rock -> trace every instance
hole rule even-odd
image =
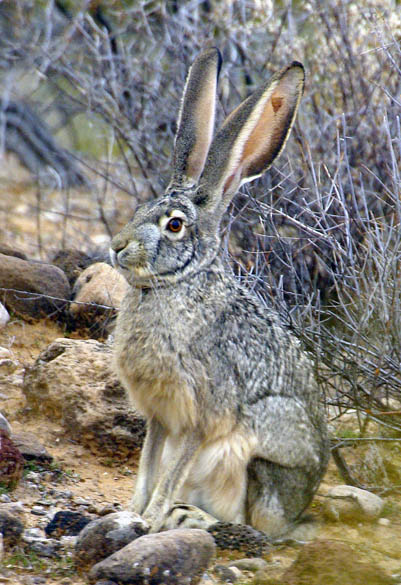
[[[214,566],[213,571],[220,581],[230,583],[234,583],[239,580],[242,576],[241,572],[235,567],[229,567],[225,565],[218,564]]]
[[[67,277],[71,288],[72,288],[75,282],[84,269],[94,262],[93,258],[80,250],[67,249],[65,250],[60,250],[52,259],[52,264],[63,270]]]
[[[109,579],[120,584],[145,584],[151,581],[152,585],[186,585],[198,583],[211,561],[215,551],[213,539],[206,531],[195,529],[176,529],[164,532],[142,536],[94,566],[89,573],[89,582],[94,583],[101,579]]]
[[[7,419],[0,413],[0,430],[3,430],[8,438],[9,437],[11,436],[11,427]]]
[[[14,489],[22,477],[24,464],[24,460],[19,450],[8,435],[7,431],[0,429],[0,484],[10,489]]]
[[[83,528],[93,520],[91,518],[80,513],[66,510],[68,511],[57,511],[53,518],[45,528],[45,532],[47,536],[52,536],[58,538],[62,536],[75,536],[79,534]]]
[[[145,433],[145,420],[128,406],[125,392],[111,368],[112,350],[110,346],[94,340],[75,340],[62,338],[56,340],[41,353],[35,363],[25,370],[23,388],[28,404],[34,414],[41,414],[54,420],[59,420],[71,437],[85,445],[94,453],[127,459],[141,446]]]
[[[120,307],[122,301],[127,292],[129,286],[125,278],[121,275],[111,266],[103,262],[99,262],[90,266],[84,270],[75,283],[73,290],[74,302],[70,306],[69,311],[72,316],[77,327],[89,328],[92,334],[103,335],[110,330],[110,327],[116,314],[116,309]]]
[[[0,254],[4,254],[5,255],[19,258],[27,261],[27,257],[23,251],[17,250],[6,244],[2,243],[0,243]]]
[[[134,540],[142,536],[148,532],[148,527],[140,516],[130,512],[126,511],[124,512],[116,512],[92,521],[79,533],[76,545],[76,561],[79,568],[85,570],[119,550]]]
[[[30,461],[36,461],[42,463],[50,463],[53,461],[53,457],[39,441],[36,436],[28,432],[12,433],[12,439],[14,443],[19,449],[25,460]]]
[[[61,547],[60,543],[54,539],[49,539],[42,537],[38,537],[24,534],[23,539],[29,546],[29,550],[35,552],[38,556],[43,557],[52,558],[56,556]]]
[[[393,579],[389,576],[379,567],[370,562],[365,561],[355,549],[347,544],[338,541],[318,540],[314,542],[306,544],[300,551],[297,558],[280,579],[280,585],[368,585],[389,585],[394,583]]]
[[[376,495],[366,490],[347,485],[339,485],[329,490],[326,495],[324,503],[324,511],[326,516],[332,520],[346,520],[365,521],[374,520],[380,517],[384,504],[383,499]]]
[[[0,303],[0,329],[5,327],[8,322],[10,318],[10,316],[7,310],[1,302]]]
[[[261,556],[267,552],[270,547],[270,543],[266,535],[262,532],[256,530],[249,525],[234,524],[223,522],[218,522],[206,529],[213,537],[218,548],[232,550],[239,550],[250,556]]]
[[[0,508],[0,532],[3,536],[3,542],[5,549],[10,548],[16,545],[20,540],[22,536],[24,529],[24,524],[17,513],[3,508],[4,504]]]
[[[38,516],[46,516],[46,512],[47,513],[44,507],[43,506],[35,505],[30,509],[31,514]]]
[[[382,526],[386,526],[386,527],[391,525],[391,521],[387,518],[382,517],[384,518],[378,518],[378,524]]]
[[[256,558],[247,558],[230,561],[228,565],[230,567],[236,567],[243,571],[248,571],[255,572],[259,570],[263,570],[268,567],[268,563],[262,558]]]
[[[2,301],[8,310],[23,318],[32,319],[39,319],[46,316],[58,317],[65,307],[71,292],[69,284],[64,272],[55,266],[43,263],[25,260],[16,257],[0,254],[0,284],[2,288],[13,290],[2,293]]]
[[[19,367],[19,363],[11,358],[10,356],[8,357],[5,356],[3,357],[0,356],[0,380],[6,382],[8,381],[8,377],[12,375]]]

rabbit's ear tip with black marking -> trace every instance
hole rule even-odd
[[[262,175],[279,155],[284,147],[292,128],[303,91],[305,74],[302,63],[295,61],[277,73],[250,96],[229,115],[212,143],[200,182],[205,195],[204,202],[215,213],[218,208],[221,216],[232,197],[241,185]]]
[[[217,83],[222,61],[220,51],[214,47],[203,51],[194,61],[189,71],[184,90],[177,125],[177,131],[175,140],[173,176],[170,186],[175,188],[191,186],[197,182],[203,169],[213,136],[217,88]]]

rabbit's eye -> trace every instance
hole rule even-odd
[[[175,217],[168,221],[167,226],[166,224],[166,229],[173,233],[177,233],[180,232],[183,226],[183,221],[181,218]]]

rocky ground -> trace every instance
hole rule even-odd
[[[108,331],[124,291],[124,284],[106,263],[92,263],[106,258],[86,253],[85,232],[101,247],[107,240],[100,221],[94,221],[88,231],[89,204],[78,195],[69,199],[70,216],[82,218],[67,224],[62,210],[66,198],[49,192],[45,201],[38,201],[36,191],[3,184],[1,195],[5,203],[0,212],[0,287],[31,291],[29,295],[3,293],[0,314],[0,411],[11,425],[11,432],[0,424],[0,531],[4,535],[0,552],[0,583],[18,584],[79,585],[86,583],[196,583],[246,583],[278,585],[344,585],[401,583],[401,445],[400,441],[356,442],[341,450],[352,473],[369,489],[361,491],[346,486],[333,461],[309,511],[309,520],[294,540],[269,545],[259,533],[216,525],[207,530],[143,536],[140,520],[122,513],[129,505],[145,422],[127,406],[124,393],[110,368],[111,343],[107,342]],[[354,412],[332,422],[332,436],[346,439],[359,436]],[[122,210],[111,206],[106,210],[117,225]],[[37,206],[46,204],[51,211],[44,214],[33,213]],[[13,189],[14,198],[5,198],[6,189]],[[66,256],[57,252],[73,248],[75,252]],[[42,294],[53,297],[51,303],[43,300]],[[62,298],[74,299],[74,303],[59,302]],[[103,309],[82,303],[100,303]],[[373,427],[365,439],[376,435]],[[116,568],[132,573],[116,574]]]

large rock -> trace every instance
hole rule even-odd
[[[14,256],[0,254],[0,287],[7,290],[0,291],[0,299],[8,310],[23,318],[34,319],[39,319],[45,316],[51,316],[57,318],[63,310],[70,297],[71,291],[67,278],[62,270],[53,265],[25,260]]]
[[[102,579],[113,581],[119,584],[146,584],[150,582],[154,585],[194,585],[199,582],[202,575],[209,565],[215,553],[215,545],[212,537],[206,531],[195,529],[175,529],[170,531],[142,536],[120,550],[94,566],[89,574],[89,582],[94,583]]]
[[[336,521],[340,520],[369,521],[375,520],[380,517],[384,505],[384,501],[381,497],[366,490],[347,485],[338,485],[329,490],[325,496],[324,505],[324,511],[326,516],[330,519]]]
[[[306,544],[300,551],[297,558],[280,579],[280,585],[390,585],[395,581],[379,567],[365,560],[355,549],[348,544],[340,542],[324,540]],[[268,574],[264,583],[269,584]]]
[[[92,452],[115,457],[128,458],[142,443],[145,432],[145,421],[128,404],[125,392],[111,368],[112,350],[110,346],[94,340],[75,340],[60,338],[51,343],[39,356],[33,366],[27,368],[24,375],[23,390],[29,406],[33,412],[60,421],[71,437],[89,447]]]
[[[148,532],[148,527],[142,518],[137,514],[127,511],[112,513],[92,521],[79,533],[76,544],[75,557],[77,568],[81,571],[87,571],[93,566],[124,547],[131,542],[142,536]]]
[[[74,320],[76,327],[82,327],[89,328],[92,335],[102,335],[108,332],[116,314],[116,310],[120,307],[122,301],[128,290],[129,286],[125,278],[121,275],[112,267],[106,263],[102,262],[97,262],[84,270],[78,278],[73,288],[73,292],[74,302],[71,303],[69,311]]]

